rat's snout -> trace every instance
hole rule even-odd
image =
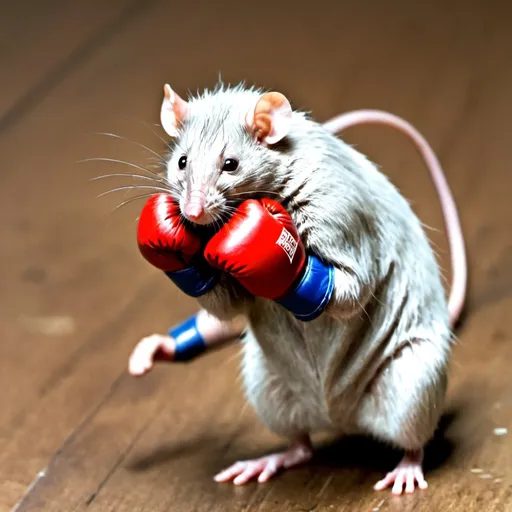
[[[204,215],[205,197],[203,194],[189,194],[186,201],[185,205],[185,209],[184,213],[186,217],[193,221],[200,219]]]
[[[186,196],[183,207],[183,214],[188,220],[197,224],[204,225],[209,224],[212,220],[210,215],[206,211],[206,192],[205,187],[193,187]]]

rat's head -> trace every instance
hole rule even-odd
[[[202,96],[186,101],[173,91],[169,85],[165,85],[161,113],[161,125],[172,139],[170,157],[167,163],[167,178],[184,217],[195,224],[206,225],[225,221],[234,210],[234,206],[244,200],[264,195],[277,199],[276,192],[279,188],[280,177],[285,171],[283,154],[274,146],[285,138],[289,131],[292,119],[292,109],[286,97],[276,92],[259,92],[239,87],[206,92]]]

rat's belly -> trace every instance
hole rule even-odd
[[[244,360],[242,372],[247,397],[262,420],[275,432],[284,433],[299,428],[309,432],[330,429],[349,429],[360,397],[358,383],[371,378],[372,369],[365,366],[361,352],[361,335],[365,328],[358,317],[341,323],[326,316],[309,323],[298,322],[285,313],[271,305],[267,307],[260,307],[258,311],[251,315],[251,328],[244,342]]]

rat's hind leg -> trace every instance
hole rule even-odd
[[[289,440],[289,449],[252,460],[238,461],[214,477],[216,481],[232,481],[236,485],[241,485],[256,477],[259,482],[265,482],[280,470],[290,468],[307,462],[313,457],[313,448],[308,434],[319,427],[321,415],[315,409],[315,400],[304,400],[303,396],[298,397],[290,388],[289,383],[278,373],[272,370],[250,330],[246,335],[244,346],[244,358],[242,371],[246,396],[259,418],[270,431]]]
[[[449,341],[443,340],[436,342],[416,339],[402,344],[390,359],[385,362],[369,387],[361,403],[359,422],[361,428],[378,438],[405,450],[405,454],[398,466],[375,485],[375,490],[381,490],[393,485],[392,494],[401,494],[405,484],[405,493],[414,492],[416,482],[421,489],[427,488],[422,469],[424,445],[432,438],[440,417],[446,391],[449,360]]]

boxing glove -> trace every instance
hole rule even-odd
[[[186,294],[193,297],[199,297],[213,288],[218,280],[219,271],[207,265],[202,255],[202,244],[198,235],[188,229],[182,219],[178,205],[169,194],[156,194],[147,201],[143,208],[139,219],[137,233],[138,247],[143,257],[151,264],[162,271]]]
[[[288,212],[279,203],[269,198],[259,200],[247,200],[240,205],[236,213],[207,244],[204,251],[205,260],[213,267],[228,273],[253,295],[274,300],[291,312],[295,317],[304,321],[309,321],[318,317],[326,307],[332,294],[334,282],[334,267],[312,254],[307,255],[299,235]]]

